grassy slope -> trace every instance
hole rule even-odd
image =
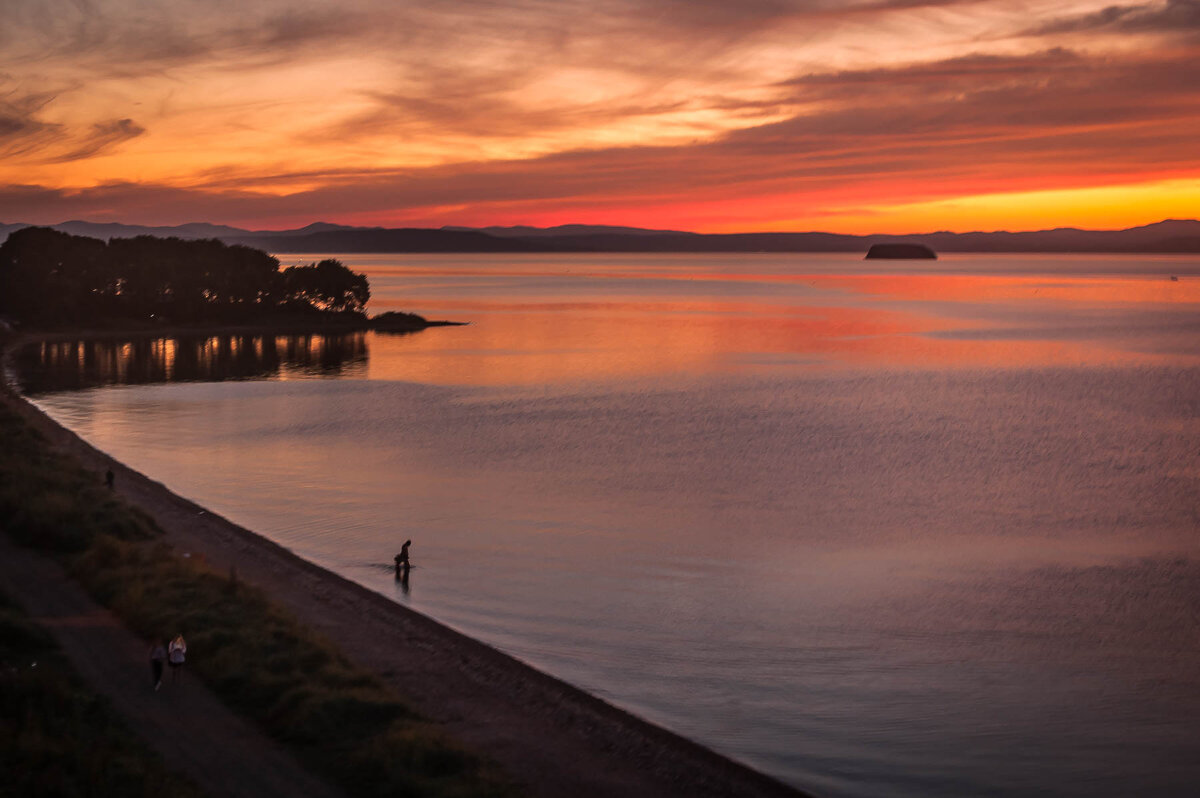
[[[269,602],[261,592],[180,557],[156,539],[161,534],[150,519],[103,489],[100,478],[61,454],[50,451],[44,440],[7,406],[0,406],[0,529],[24,545],[48,551],[64,559],[88,590],[149,640],[182,629],[192,649],[206,654],[189,664],[229,706],[256,720],[271,734],[294,748],[303,759],[353,795],[489,796],[510,794],[488,767],[409,711],[380,681],[353,666],[329,644]]]
[[[0,773],[4,773],[0,796],[61,795],[128,796],[132,798],[157,798],[169,794],[177,798],[191,798],[202,794],[193,784],[169,772],[159,757],[143,747],[107,702],[86,689],[47,633],[21,614],[8,597],[0,594],[0,719]]]

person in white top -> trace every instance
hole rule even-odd
[[[171,668],[173,673],[173,680],[178,678],[178,674],[185,662],[187,648],[186,643],[181,634],[176,636],[170,643],[168,647],[168,664]]]

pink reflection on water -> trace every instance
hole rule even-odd
[[[375,310],[420,306],[427,316],[471,321],[470,326],[397,339],[380,336],[372,344],[371,378],[416,379],[444,384],[494,385],[626,378],[666,373],[701,374],[801,368],[876,367],[989,367],[1194,362],[1198,352],[1187,344],[1189,335],[1200,330],[1200,280],[1171,281],[1154,276],[899,274],[754,274],[658,269],[639,274],[622,268],[588,276],[587,291],[575,288],[580,275],[542,283],[534,296],[525,287],[508,293],[497,282],[498,273],[457,269],[462,285],[401,285],[379,293]],[[511,272],[523,277],[563,276],[544,270]]]

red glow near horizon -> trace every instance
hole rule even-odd
[[[815,10],[798,1],[712,14],[701,5],[672,10],[562,5],[537,9],[482,5],[467,15],[446,9],[421,12],[379,0],[361,0],[348,8],[321,2],[303,10],[272,0],[228,16],[191,17],[187,0],[167,0],[151,9],[111,0],[101,14],[73,8],[60,16],[14,17],[1,61],[0,222],[56,223],[70,219],[168,225],[204,220],[249,228],[300,227],[313,221],[388,226],[599,224],[712,232],[810,230],[850,233],[1037,229],[1066,226],[1112,229],[1199,215],[1200,155],[1192,132],[1200,128],[1200,47],[1179,23],[1178,0],[1158,0],[1108,11],[1104,1],[959,3],[951,16],[939,4]],[[65,32],[85,23],[96,35],[90,48],[70,47]],[[661,18],[667,24],[630,26],[630,21]]]

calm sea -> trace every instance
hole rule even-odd
[[[113,456],[314,561],[667,727],[821,796],[1195,796],[1200,779],[1200,257],[949,255],[934,263],[869,263],[849,255],[741,255],[343,256],[372,280],[372,311],[403,309],[471,324],[410,334],[293,338],[271,336],[43,345],[22,354],[18,376],[44,410]],[[415,566],[406,590],[393,579],[390,560],[409,537]]]

